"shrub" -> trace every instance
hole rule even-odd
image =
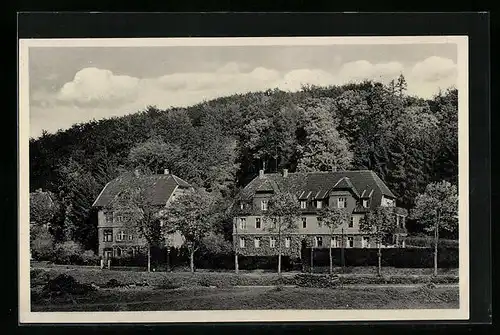
[[[409,236],[411,237],[406,237],[405,242],[406,246],[422,247],[426,248],[430,248],[434,247],[434,237],[428,236]],[[438,248],[458,248],[459,245],[458,240],[448,239],[438,239]]]
[[[72,276],[65,274],[61,274],[55,278],[48,281],[43,290],[45,293],[68,294],[85,294],[96,289],[88,284],[82,284],[76,281]]]
[[[86,250],[81,256],[82,264],[85,265],[99,265],[100,263],[100,257],[95,254],[92,250]]]
[[[30,242],[31,252],[33,258],[40,261],[44,261],[51,260],[53,256],[54,252],[54,240],[52,236],[48,230],[41,228],[37,228],[39,229],[34,229],[30,232],[33,236],[33,238]]]
[[[340,283],[339,276],[335,275],[325,275],[303,274],[299,274],[294,276],[294,284],[300,287],[328,288],[338,287]]]
[[[176,289],[182,287],[182,284],[178,281],[175,280],[171,278],[165,278],[162,282],[162,283],[158,285],[158,288],[161,289]]]
[[[32,269],[30,272],[30,286],[33,287],[47,284],[50,279],[50,276],[48,272],[44,270],[40,269]]]
[[[73,241],[65,241],[67,242],[60,243],[55,246],[55,251],[53,261],[57,264],[82,264],[82,258],[83,250],[80,244]]]

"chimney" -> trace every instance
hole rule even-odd
[[[264,170],[260,169],[262,170],[259,170],[259,178],[263,178],[264,176]]]
[[[283,169],[283,176],[284,178],[288,177],[288,169]]]
[[[164,174],[167,175],[169,174],[169,169],[164,169]]]

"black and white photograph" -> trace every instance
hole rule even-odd
[[[20,39],[20,225],[20,318],[40,322],[147,322],[347,320],[468,319],[468,174],[467,36],[417,36],[413,37],[309,37],[108,39]]]

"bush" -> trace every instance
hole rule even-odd
[[[55,246],[55,251],[53,259],[53,262],[57,264],[72,264],[77,265],[82,264],[82,259],[83,249],[80,244],[73,241],[65,241],[67,242],[60,243]]]
[[[32,256],[35,260],[44,261],[51,260],[53,256],[54,252],[54,240],[52,236],[48,230],[41,228],[36,229],[32,229],[30,233],[33,237],[30,244]]]
[[[48,281],[43,290],[45,293],[52,294],[52,293],[59,294],[85,294],[91,291],[95,291],[95,288],[88,284],[82,284],[76,281],[72,276],[65,274],[61,274],[55,278]]]
[[[293,280],[295,285],[302,287],[326,288],[334,288],[339,286],[340,282],[339,276],[335,275],[325,275],[303,274],[299,274],[294,276]]]
[[[415,247],[434,248],[434,237],[428,236],[409,236],[411,237],[406,237],[405,242],[406,246],[409,247],[413,246]],[[438,239],[438,248],[458,248],[459,245],[458,240],[448,239]]]
[[[100,257],[95,254],[92,250],[86,250],[81,256],[82,265],[100,265]]]
[[[175,289],[179,288],[183,286],[182,283],[171,278],[165,278],[159,286],[158,284],[158,288],[161,289]]]
[[[146,255],[142,253],[138,253],[137,255],[131,256],[114,257],[111,261],[111,266],[122,266],[137,267],[135,266],[143,267],[147,266],[147,255]]]
[[[400,268],[432,268],[434,265],[434,248],[384,248],[382,251],[382,267],[390,266]],[[346,248],[344,251],[345,266],[349,267],[358,266],[378,266],[378,249],[374,248]],[[457,268],[459,257],[458,248],[440,248],[438,251],[438,268]],[[325,267],[329,266],[329,251],[327,247],[323,249],[315,249],[313,267]],[[340,248],[334,248],[332,251],[333,262],[334,266],[340,266],[342,263]],[[306,268],[309,268],[310,262],[310,251],[304,253],[303,261]]]
[[[47,284],[50,279],[50,276],[48,272],[44,270],[40,269],[32,269],[30,272],[30,286],[33,287]]]

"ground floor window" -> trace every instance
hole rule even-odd
[[[254,240],[254,244],[255,248],[259,248],[260,246],[260,238],[255,238]]]
[[[370,246],[370,238],[368,237],[362,237],[362,247],[365,248],[369,248]]]
[[[112,242],[113,240],[113,233],[112,229],[107,229],[103,231],[103,241],[106,242]]]
[[[323,245],[323,241],[321,236],[317,236],[315,239],[315,247],[322,247]]]
[[[245,247],[245,239],[244,238],[240,238],[239,243],[240,241],[240,247],[243,248]]]
[[[337,237],[335,236],[331,238],[331,246],[332,248],[336,248],[339,247],[339,241]]]
[[[285,246],[286,248],[290,248],[291,241],[289,237],[288,237],[286,238],[285,239]]]
[[[354,238],[352,237],[348,237],[348,241],[347,246],[350,248],[354,247]]]
[[[114,256],[119,257],[123,256],[122,255],[122,251],[121,248],[117,247],[114,250]]]
[[[276,243],[276,239],[273,237],[271,237],[270,240],[270,248],[275,248]]]

